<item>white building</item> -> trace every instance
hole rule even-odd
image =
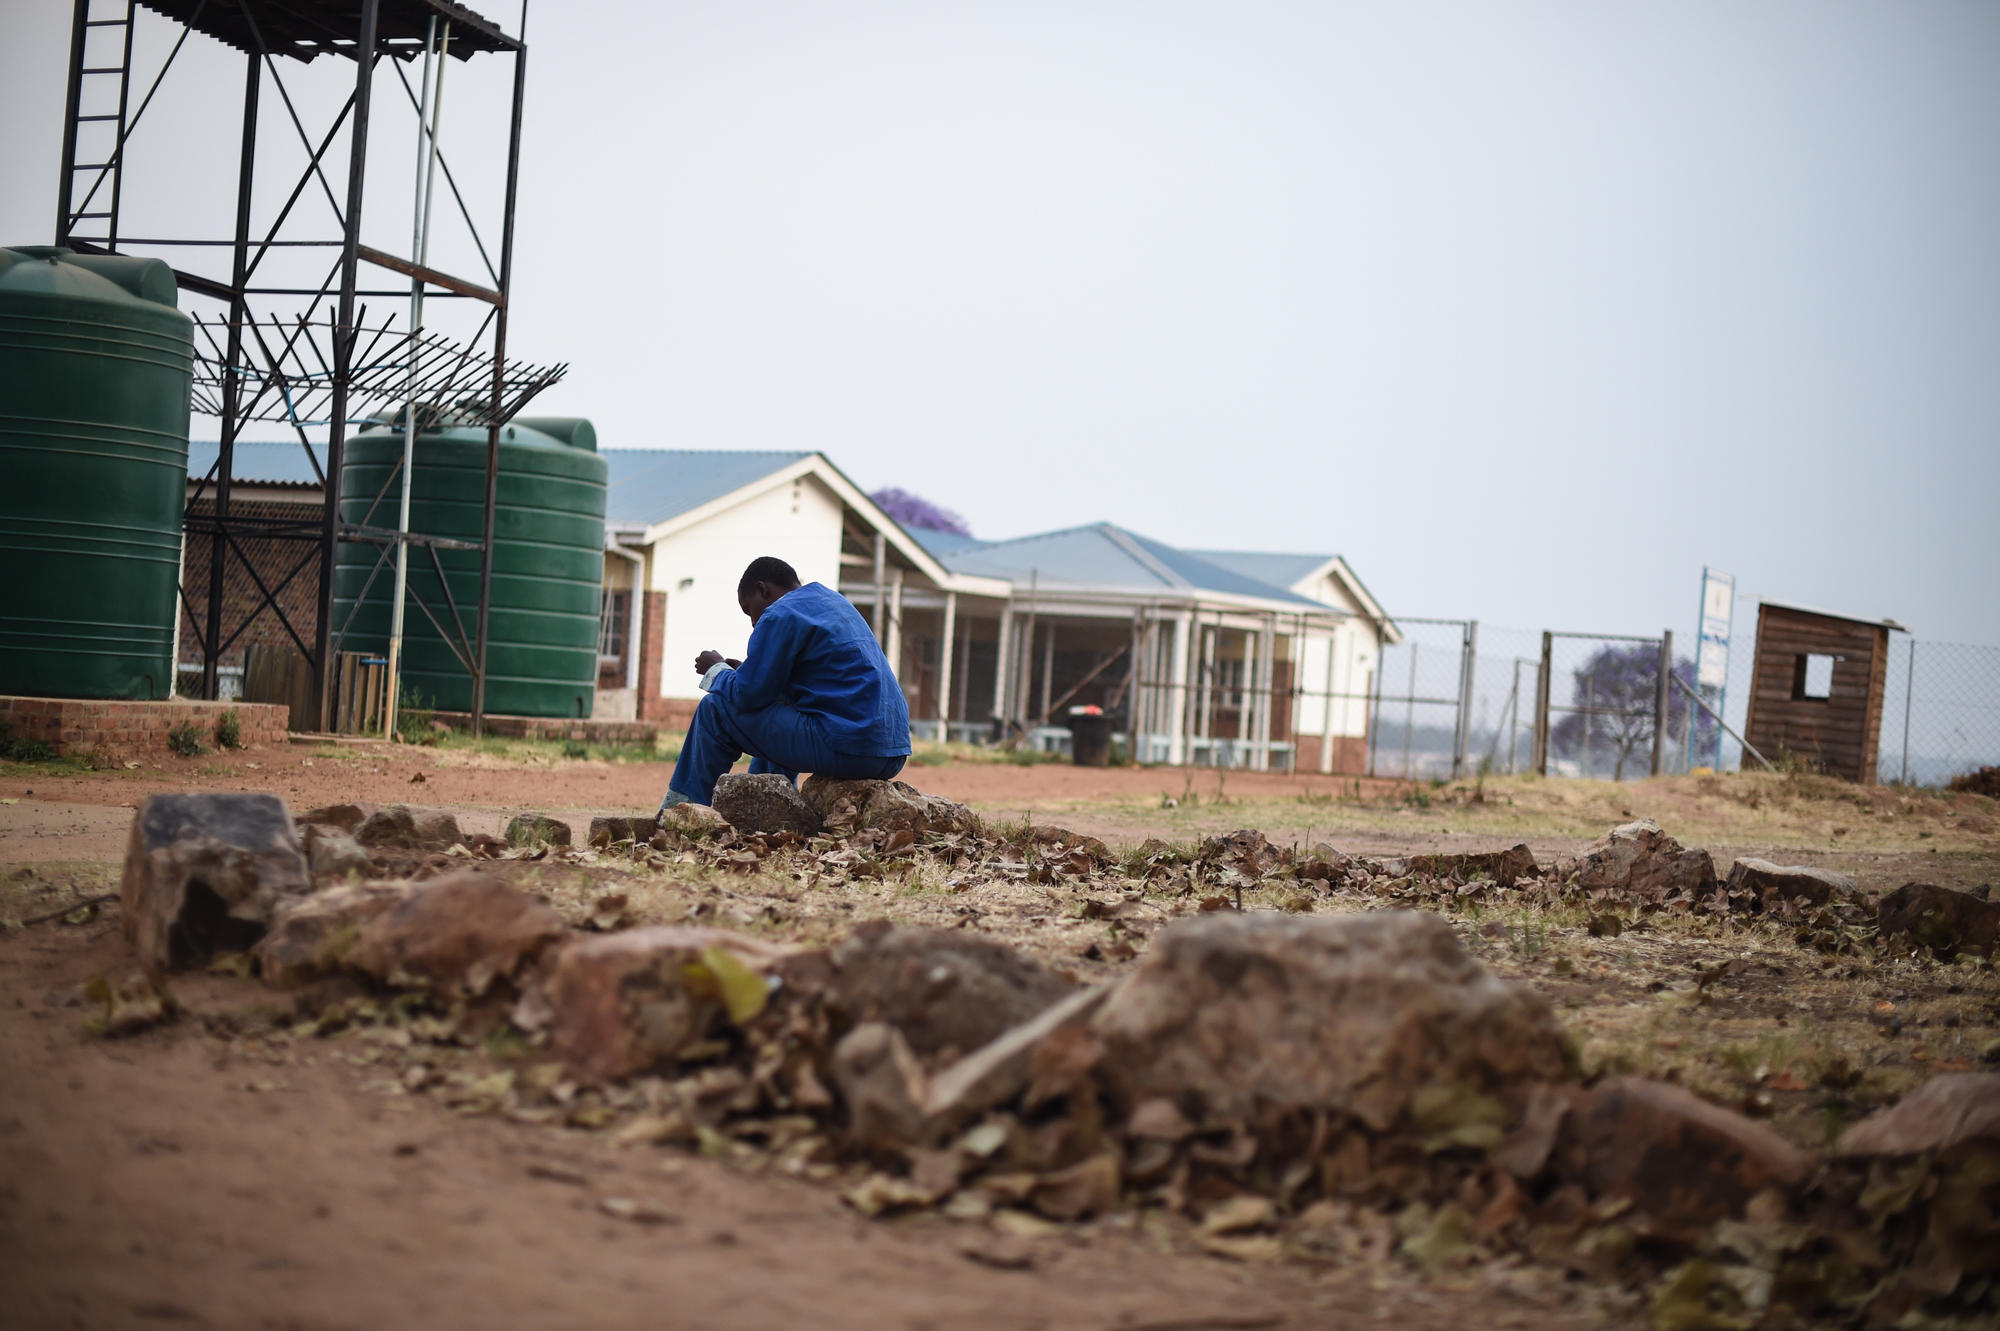
[[[903,683],[918,733],[986,738],[1000,725],[1059,736],[1071,707],[1102,707],[1142,760],[1337,771],[1365,771],[1368,707],[1382,644],[1399,640],[1395,625],[1338,556],[1182,551],[1106,523],[995,542],[901,529],[821,454],[605,449],[610,474],[600,714],[683,723],[700,697],[692,659],[704,649],[740,656],[750,627],[735,603],[736,582],[751,558],[770,553],[791,562],[803,579],[838,587],[872,620]]]

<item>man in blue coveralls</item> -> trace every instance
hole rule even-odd
[[[752,773],[779,773],[795,779],[803,770],[839,779],[887,779],[898,775],[911,751],[907,703],[892,670],[866,621],[843,596],[819,583],[801,585],[792,566],[767,555],[751,562],[739,581],[738,604],[753,625],[744,660],[730,660],[711,649],[694,660],[705,695],[696,710],[660,812],[682,803],[709,804],[717,781],[745,752],[752,756]]]

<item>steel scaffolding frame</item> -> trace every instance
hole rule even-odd
[[[357,604],[399,547],[426,550],[444,602],[433,609],[412,586],[410,595],[473,676],[473,733],[483,726],[500,427],[566,370],[511,362],[506,355],[527,49],[524,38],[448,0],[231,0],[146,0],[145,7],[180,29],[171,49],[133,110],[134,0],[75,0],[54,243],[83,254],[142,254],[163,249],[197,256],[172,265],[182,291],[226,306],[220,318],[195,317],[199,349],[192,408],[219,417],[219,458],[190,503],[213,491],[213,514],[188,514],[184,530],[211,538],[206,605],[197,609],[182,586],[182,602],[200,633],[203,696],[216,697],[221,656],[268,609],[307,658],[315,675],[316,729],[331,726],[333,669],[346,627],[333,622],[334,551],[343,540],[374,545],[379,553]],[[486,270],[488,286],[361,243],[360,228],[368,176],[368,133],[376,71],[386,58],[421,121],[426,112],[402,65],[447,50],[451,58],[512,57],[512,93],[498,262],[496,266],[442,153],[437,160]],[[122,183],[132,136],[194,32],[236,48],[246,56],[232,236],[123,235],[120,212],[132,206]],[[357,523],[340,517],[338,486],[348,426],[420,404],[487,431],[483,536],[477,543],[423,535],[371,521],[388,485]],[[323,509],[316,521],[261,517],[231,510],[234,449],[242,426],[249,421],[281,422],[294,433],[322,487]],[[268,81],[308,158],[263,237],[252,235],[258,133]],[[310,134],[280,68],[279,57],[308,63],[322,54],[355,61],[354,89],[318,138]],[[385,316],[371,325],[365,299],[410,296],[413,290],[432,298],[472,299],[488,307],[473,338],[461,345]],[[317,286],[258,285],[258,269],[273,252],[294,247],[339,251]],[[470,641],[437,557],[439,547],[481,550],[476,623]],[[223,586],[231,555],[249,573],[260,599],[231,634],[223,635]],[[274,586],[259,574],[240,542],[254,538],[309,547]],[[317,614],[310,645],[279,599],[318,559]],[[334,214],[339,234],[297,236],[296,204],[316,183]],[[344,204],[321,167],[345,132],[348,162]],[[401,290],[360,286],[362,263],[411,280]],[[108,124],[115,136],[101,160],[79,161],[80,143]],[[115,111],[86,100],[86,88],[117,80]],[[200,257],[226,248],[229,276],[200,271]],[[311,445],[317,431],[324,431],[324,466]]]

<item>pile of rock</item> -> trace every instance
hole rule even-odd
[[[476,867],[413,882],[313,885],[304,848],[281,804],[262,796],[170,796],[149,801],[136,818],[125,883],[127,929],[151,967],[200,965],[204,950],[252,944],[262,978],[279,986],[343,975],[511,1024],[535,1045],[549,1086],[608,1087],[643,1076],[666,1088],[638,1139],[699,1142],[748,1134],[865,1167],[845,1195],[867,1214],[932,1205],[964,1218],[1001,1212],[1061,1223],[1140,1204],[1186,1215],[1203,1247],[1246,1260],[1309,1250],[1333,1217],[1394,1214],[1405,1252],[1426,1265],[1515,1249],[1625,1280],[1668,1277],[1661,1296],[1709,1307],[1784,1297],[1801,1317],[1866,1314],[1884,1322],[1920,1305],[1991,1310],[2000,1231],[1989,1193],[2000,1184],[2000,1077],[1945,1078],[1848,1134],[1826,1158],[1799,1151],[1756,1122],[1664,1083],[1612,1077],[1587,1086],[1546,1001],[1482,968],[1435,913],[1394,911],[1328,916],[1217,911],[1167,925],[1128,974],[1085,989],[991,939],[871,924],[829,949],[792,947],[729,931],[678,926],[579,934],[542,905]],[[1694,855],[1641,827],[1575,872],[1605,892],[1621,873],[1663,904],[1719,890]],[[1288,857],[1253,833],[1215,839],[1196,856],[1197,872],[1330,883],[1371,869],[1329,851]],[[887,846],[938,812],[903,789],[847,788],[813,810]],[[1753,864],[1741,882],[1772,910],[1838,884]],[[1495,859],[1424,866],[1472,881],[1524,866],[1513,851]],[[383,817],[372,836],[414,837],[414,818]],[[1052,844],[1091,858],[1083,839],[1056,832]]]

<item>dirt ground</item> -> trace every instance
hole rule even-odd
[[[455,1110],[445,1097],[403,1093],[357,1039],[267,1039],[271,991],[227,976],[184,977],[181,1021],[117,1042],[86,1036],[78,987],[127,963],[114,903],[62,918],[65,906],[114,887],[134,804],[165,790],[273,790],[298,809],[345,799],[450,807],[468,831],[495,831],[511,812],[537,808],[572,820],[651,808],[670,770],[664,763],[564,760],[552,755],[319,743],[91,773],[57,767],[0,767],[0,917],[42,921],[0,933],[0,1288],[7,1327],[564,1327],[1177,1328],[1641,1324],[1638,1305],[1600,1298],[1553,1274],[1498,1263],[1420,1278],[1368,1264],[1245,1266],[1187,1251],[1127,1214],[999,1247],[986,1228],[924,1215],[893,1221],[861,1219],[828,1183],[670,1148],[618,1146],[614,1135]],[[1726,864],[1739,853],[1842,869],[1879,892],[1913,878],[1968,887],[2000,879],[2000,805],[1982,796],[1857,789],[1807,778],[1715,777],[1631,783],[1511,781],[1416,787],[1325,778],[962,762],[909,768],[906,779],[1001,819],[1056,823],[1124,845],[1255,826],[1280,843],[1325,841],[1365,855],[1528,843],[1545,862],[1631,816],[1649,816]],[[1453,919],[1482,961],[1547,993],[1595,1067],[1667,1075],[1762,1114],[1802,1143],[1941,1067],[1981,1066],[2000,1015],[1991,969],[1873,963],[1812,953],[1775,934],[1709,924],[1591,937],[1580,921],[1498,910]],[[935,882],[914,871],[896,880],[833,884],[584,863],[506,867],[574,919],[617,890],[636,922],[700,917],[802,939],[831,937],[865,916],[978,928],[1089,979],[1121,967],[1151,925],[1105,926],[1028,884]],[[1194,906],[1146,898],[1159,923]],[[1729,979],[1693,984],[1726,960]]]

